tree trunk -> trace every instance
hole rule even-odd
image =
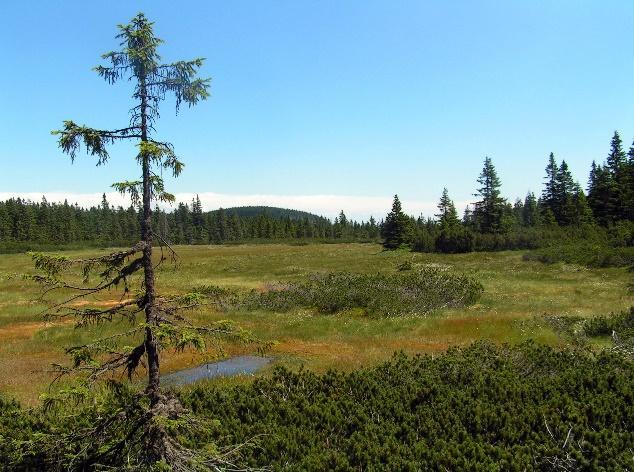
[[[155,297],[154,274],[152,259],[152,227],[150,167],[150,156],[144,153],[142,157],[143,189],[143,217],[141,226],[142,234],[142,239],[145,244],[143,252],[143,259],[145,294],[145,311],[147,327],[145,333],[145,346],[148,364],[148,384],[146,390],[150,397],[152,405],[156,404],[159,398],[160,376],[160,370],[158,344],[151,326],[156,325],[156,315],[154,309]],[[144,77],[141,81],[141,139],[144,143],[148,140],[147,133],[147,93]]]

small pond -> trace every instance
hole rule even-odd
[[[244,356],[239,356],[216,362],[208,363],[195,367],[174,372],[161,377],[161,382],[166,386],[180,386],[190,384],[200,380],[239,375],[252,374],[263,368],[272,362],[272,358],[257,356],[246,355]]]

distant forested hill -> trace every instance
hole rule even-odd
[[[229,242],[290,240],[379,241],[381,225],[371,218],[369,222],[357,222],[349,220],[342,212],[334,221],[305,211],[263,206],[250,206],[204,211],[200,201],[197,197],[189,204],[179,203],[172,211],[165,211],[158,208],[154,210],[153,232],[161,239],[174,244],[217,244]],[[35,249],[77,246],[106,246],[127,245],[136,241],[140,230],[140,215],[135,207],[113,207],[106,199],[104,194],[101,204],[95,207],[83,208],[76,204],[47,202],[44,198],[38,203],[17,198],[0,202],[0,252],[11,252]]]
[[[276,219],[289,218],[296,221],[306,219],[313,221],[322,220],[326,219],[326,218],[307,212],[298,210],[266,206],[243,206],[239,207],[224,208],[223,211],[229,214],[236,214],[240,217],[255,217],[259,215],[264,214]],[[210,213],[217,213],[221,210],[214,210]]]

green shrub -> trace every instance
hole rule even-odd
[[[297,307],[313,308],[323,313],[334,313],[349,309],[360,308],[370,315],[391,316],[410,314],[422,314],[440,308],[465,306],[475,303],[483,292],[483,286],[471,277],[434,268],[426,267],[415,271],[405,271],[394,274],[360,274],[343,272],[311,275],[306,281],[275,285],[269,290],[263,292],[253,291],[244,299],[243,306],[249,309],[263,309],[275,311],[287,311]]]
[[[609,471],[634,469],[631,447],[634,441],[634,381],[632,361],[618,354],[607,352],[596,355],[580,350],[557,350],[530,342],[513,347],[480,342],[464,349],[450,349],[446,354],[409,357],[399,353],[386,363],[349,373],[331,371],[319,376],[311,371],[277,368],[271,376],[233,387],[203,383],[180,392],[181,403],[191,411],[192,423],[205,426],[187,429],[174,425],[179,441],[192,451],[202,451],[211,455],[234,451],[231,461],[239,471],[250,467],[292,471],[355,470],[413,471],[418,470],[545,470]],[[16,403],[0,400],[0,470],[150,470],[138,462],[147,441],[134,433],[145,409],[138,406],[133,390],[114,385],[110,393],[96,393],[80,404],[65,402],[49,411],[41,409],[21,409]]]
[[[615,247],[622,246],[634,246],[634,221],[621,220],[607,230],[608,239],[610,245]]]
[[[30,453],[29,442],[35,437],[41,433],[49,430],[51,426],[39,410],[30,410],[22,409],[16,401],[6,399],[0,396],[0,470],[19,470],[32,471],[47,470],[46,461],[42,453]]]
[[[610,247],[603,245],[583,243],[577,243],[546,247],[524,254],[523,259],[526,261],[537,261],[549,264],[560,262],[575,264],[591,267],[624,267],[634,264],[634,247]]]
[[[628,310],[617,314],[595,316],[588,318],[576,316],[560,316],[546,314],[534,317],[532,321],[522,321],[521,324],[529,323],[534,327],[543,327],[543,323],[554,331],[568,340],[574,345],[585,349],[589,349],[592,345],[588,343],[589,338],[606,337],[611,337],[611,346],[606,350],[616,352],[634,360],[634,306]]]
[[[445,355],[408,357],[402,354],[383,364],[347,374],[335,370],[320,376],[307,371],[293,372],[280,368],[269,378],[258,379],[253,384],[229,389],[204,385],[193,387],[181,396],[184,402],[197,416],[218,419],[218,427],[192,439],[200,448],[209,443],[224,447],[244,443],[243,461],[250,466],[292,471],[353,470],[513,470],[575,470],[584,471],[633,470],[634,464],[631,447],[634,442],[634,381],[631,362],[618,355],[606,353],[595,356],[572,350],[559,351],[532,343],[511,347],[497,347],[487,343],[477,343],[464,350],[452,349]]]
[[[601,336],[608,336],[614,333],[618,335],[630,337],[634,329],[634,306],[627,311],[609,316],[597,316],[586,320],[583,325],[584,333],[588,336],[592,337]]]
[[[435,248],[437,252],[448,253],[464,253],[474,251],[474,237],[473,232],[462,229],[453,229],[455,230],[441,231],[435,241]]]

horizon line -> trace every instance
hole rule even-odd
[[[156,202],[162,210],[175,209],[180,202],[189,205],[198,195],[204,211],[249,206],[262,206],[289,209],[311,213],[320,216],[333,219],[342,211],[350,219],[366,221],[373,217],[377,220],[383,219],[390,210],[393,202],[393,196],[369,196],[330,194],[299,195],[259,194],[227,194],[212,192],[183,192],[174,194],[176,198],[175,204]],[[104,193],[111,206],[128,208],[131,204],[129,197],[116,192],[79,193],[59,191],[50,192],[0,192],[0,201],[5,201],[11,198],[19,198],[36,203],[44,197],[50,203],[61,203],[65,202],[85,208],[96,207],[101,203]],[[400,198],[404,213],[415,216],[433,217],[439,202],[404,198]],[[458,211],[462,212],[471,202],[454,202]]]

